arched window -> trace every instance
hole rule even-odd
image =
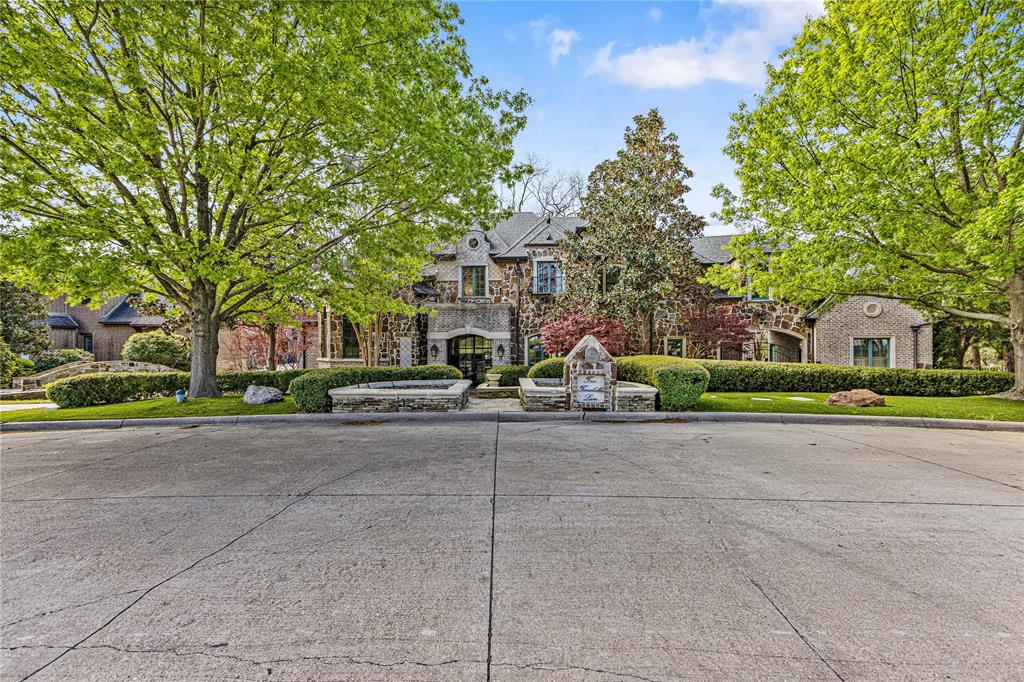
[[[527,364],[532,365],[539,361],[549,357],[544,348],[542,343],[540,333],[527,337]]]

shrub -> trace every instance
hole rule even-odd
[[[499,382],[499,386],[513,387],[518,385],[518,379],[527,376],[529,367],[524,365],[503,365],[491,367],[487,373],[496,373],[501,375]]]
[[[94,360],[93,354],[84,350],[72,348],[60,349],[49,350],[42,353],[35,359],[35,369],[36,373],[43,372],[53,368],[66,364],[85,361],[90,362]]]
[[[31,360],[26,358],[16,357],[15,360],[15,365],[13,369],[13,376],[17,377],[20,376],[27,376],[35,373],[35,363]]]
[[[47,397],[61,408],[80,407],[104,403],[114,403],[172,395],[178,390],[187,390],[189,383],[189,374],[184,372],[118,372],[80,375],[58,380],[47,385],[46,390]]]
[[[710,372],[709,390],[723,392],[817,392],[828,393],[859,388],[868,389],[882,395],[905,396],[943,397],[995,394],[1012,388],[1013,378],[1010,373],[991,371],[869,368],[798,363],[768,363],[764,362],[695,360]]]
[[[171,334],[159,331],[132,334],[125,342],[122,351],[122,359],[129,361],[142,362],[162,365],[181,370],[189,369],[189,361],[190,343],[188,339],[178,334]]]
[[[555,358],[549,358],[540,361],[531,366],[527,374],[528,378],[554,378],[563,379],[564,359],[560,357]]]
[[[709,372],[695,361],[668,356],[656,355],[641,355],[619,358],[618,371],[618,380],[648,384],[658,389],[658,410],[679,411],[691,409],[707,389],[710,378]]]
[[[48,385],[47,396],[60,407],[80,407],[104,403],[114,403],[173,395],[178,390],[188,390],[189,372],[116,372],[80,375],[59,380]],[[218,386],[225,392],[243,393],[250,384],[275,387],[285,393],[291,381],[313,370],[292,370],[288,371],[263,371],[225,372],[217,375]]]
[[[11,385],[11,381],[17,366],[17,357],[10,351],[6,342],[0,337],[0,388],[9,388]]]
[[[362,383],[381,381],[450,379],[463,379],[463,374],[453,366],[436,364],[410,367],[356,367],[309,371],[294,380],[289,387],[289,391],[293,396],[300,412],[330,412],[332,406],[327,392],[331,389]]]

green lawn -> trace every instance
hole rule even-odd
[[[243,403],[240,395],[231,395],[218,398],[189,399],[179,405],[173,397],[80,408],[20,410],[0,413],[0,423],[38,421],[113,419],[175,417],[248,415],[255,414],[289,414],[297,411],[293,398],[286,395],[284,401],[254,406]]]
[[[835,407],[824,404],[829,394],[821,393],[704,393],[694,411],[833,414],[845,414],[1010,421],[1024,421],[1024,402],[1004,399],[974,396],[970,397],[942,398],[885,396],[887,406],[870,408]],[[810,401],[789,400],[791,397],[806,398]]]

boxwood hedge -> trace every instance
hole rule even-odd
[[[774,363],[766,362],[695,360],[709,371],[711,377],[708,390],[720,392],[816,392],[829,393],[860,388],[868,389],[882,395],[937,397],[948,397],[993,394],[1008,390],[1013,386],[1012,374],[998,371],[870,368],[799,363]]]
[[[82,407],[96,404],[121,402],[173,395],[178,390],[188,390],[189,372],[120,372],[88,374],[70,377],[53,382],[47,386],[47,397],[61,407]],[[218,385],[224,392],[243,393],[250,384],[275,387],[285,393],[293,380],[312,370],[284,370],[280,371],[258,371],[224,372],[217,375]]]
[[[671,411],[679,411],[691,409],[707,389],[710,378],[708,371],[694,361],[663,355],[641,355],[618,358],[618,380],[647,384],[658,389],[657,403],[660,410]]]
[[[528,378],[554,378],[563,379],[564,359],[560,357],[555,358],[549,358],[540,361],[531,366],[527,374]]]
[[[331,389],[355,384],[382,381],[448,379],[463,379],[463,374],[453,366],[436,364],[408,367],[357,367],[310,371],[294,380],[289,386],[289,390],[301,412],[331,412],[331,403],[327,392]]]
[[[525,365],[502,365],[489,368],[487,373],[497,373],[501,375],[498,386],[515,387],[519,385],[518,378],[527,377],[529,367]]]

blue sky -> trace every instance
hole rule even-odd
[[[463,30],[476,73],[487,76],[496,88],[525,89],[535,100],[528,113],[529,123],[515,144],[520,157],[533,152],[550,161],[552,169],[588,171],[621,147],[623,131],[634,115],[658,107],[671,130],[678,134],[686,162],[695,173],[686,203],[710,222],[709,234],[726,232],[709,215],[718,207],[709,190],[720,181],[735,187],[731,161],[722,153],[731,113],[739,102],[760,90],[764,80],[764,62],[773,60],[798,31],[805,16],[821,12],[819,0],[704,0],[700,2],[461,2]]]

